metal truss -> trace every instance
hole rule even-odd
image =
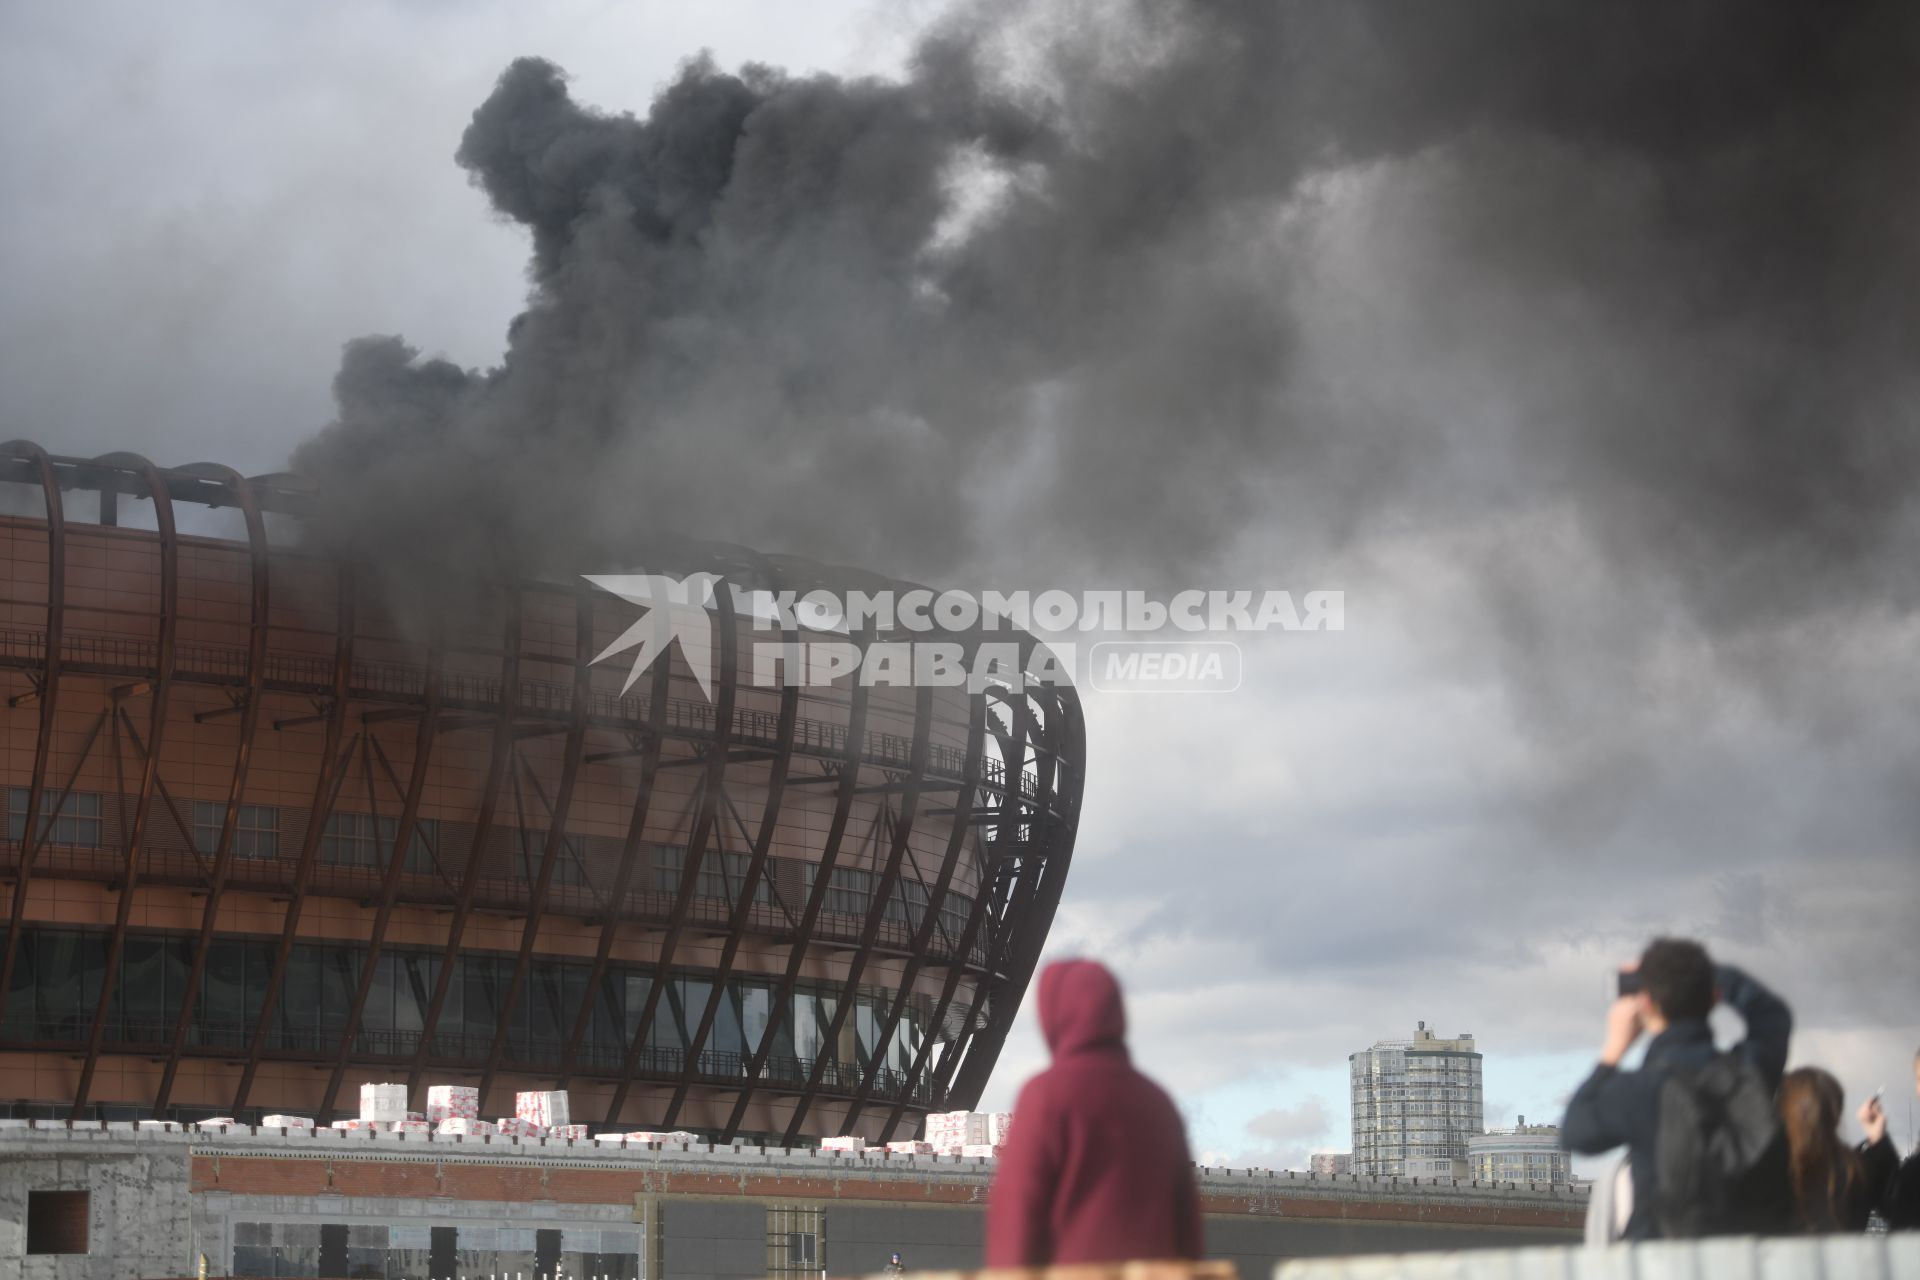
[[[0,850],[13,887],[0,959],[0,1018],[4,1018],[35,876],[104,878],[115,900],[107,976],[80,1039],[9,1047],[83,1052],[73,1113],[87,1106],[102,1057],[136,1052],[164,1064],[152,1107],[167,1109],[186,1058],[239,1064],[232,1108],[245,1109],[264,1061],[306,1063],[327,1072],[321,1114],[333,1113],[349,1070],[391,1070],[417,1093],[428,1069],[478,1077],[484,1093],[509,1069],[563,1086],[578,1078],[613,1083],[606,1120],[619,1126],[636,1082],[672,1089],[654,1123],[673,1125],[696,1087],[731,1099],[722,1137],[737,1134],[758,1094],[792,1099],[785,1135],[797,1139],[823,1100],[838,1100],[825,1123],[851,1133],[867,1109],[885,1106],[884,1138],[913,1114],[975,1102],[1028,986],[1068,870],[1080,803],[1085,742],[1078,702],[1071,687],[969,694],[965,748],[933,743],[934,691],[917,690],[912,737],[870,733],[866,686],[846,691],[844,720],[806,720],[799,684],[782,686],[776,711],[745,707],[733,612],[719,611],[720,660],[711,704],[672,699],[668,663],[656,663],[647,697],[628,700],[592,690],[593,600],[576,592],[574,657],[567,687],[525,678],[521,638],[531,584],[506,584],[499,674],[480,687],[445,663],[460,638],[435,635],[411,677],[380,680],[355,659],[361,570],[337,564],[332,658],[271,652],[269,607],[273,578],[266,517],[303,517],[318,499],[292,476],[245,477],[212,463],[164,469],[132,454],[72,459],[18,440],[0,447],[0,480],[37,487],[45,509],[47,586],[44,628],[0,636],[0,664],[23,672],[30,687],[8,703],[8,713],[37,717],[23,840]],[[323,743],[298,853],[268,890],[285,903],[263,1000],[244,1044],[196,1042],[194,1009],[223,908],[238,889],[260,892],[261,864],[235,856],[240,817],[262,727],[321,726]],[[400,801],[375,888],[354,893],[372,912],[357,989],[338,1041],[296,1049],[272,1034],[308,898],[338,893],[320,856],[327,823],[358,756],[371,786],[376,756]],[[409,869],[437,746],[459,731],[488,735],[488,768],[465,858],[440,862],[444,943],[419,1037],[407,1053],[362,1046],[368,998],[398,905],[424,901]],[[522,765],[521,739],[565,733],[538,866],[517,912],[525,918],[511,978],[485,1056],[470,1056],[439,1028],[473,912],[499,909],[483,896],[485,850]],[[151,501],[159,577],[152,640],[76,632],[67,619],[72,521],[63,496],[76,488],[99,494],[101,524],[117,524],[121,497]],[[204,897],[192,935],[187,995],[158,1038],[134,1047],[110,1031],[117,973],[136,899],[143,885],[181,885]],[[182,504],[239,510],[245,521],[250,573],[245,647],[179,643],[179,544],[173,512]],[[193,718],[233,717],[237,729],[215,847],[195,847],[194,824],[164,777],[169,698],[183,685],[220,687],[227,702]],[[507,1047],[540,932],[558,915],[586,918],[598,934],[584,999],[561,1013],[568,1035],[547,1063],[519,1064]],[[638,781],[613,883],[580,894],[553,891],[570,805],[582,770],[619,757],[638,758]],[[49,856],[52,819],[103,742],[121,776],[110,872]],[[833,812],[804,905],[770,924],[759,890],[771,881],[784,799],[812,784],[834,788]],[[902,588],[870,575],[713,544],[682,543],[666,554],[674,567],[777,590]],[[786,947],[763,1034],[740,1055],[707,1051],[743,942],[756,936]],[[657,932],[647,1000],[618,1063],[582,1051],[616,946]],[[634,887],[650,870],[646,830],[661,769],[698,767],[690,837],[670,907]],[[686,1045],[671,1055],[646,1050],[684,935],[697,927],[725,933],[720,958]],[[821,1051],[811,1059],[770,1061],[802,969],[828,952],[848,954]],[[846,864],[855,797],[882,794],[874,895],[856,929],[822,921],[834,867]],[[870,1062],[842,1061],[838,1047],[863,979],[871,986],[882,954],[901,961]],[[735,848],[749,856],[722,919],[692,910],[703,871]],[[912,1064],[902,1073],[886,1052],[915,995],[937,976],[939,993]],[[78,680],[108,693],[108,706],[72,747],[62,748],[62,687]],[[930,887],[908,844],[916,824],[951,821]],[[879,941],[908,874],[927,892],[900,945]],[[373,727],[391,719],[410,720],[413,750],[403,785]],[[191,861],[154,855],[150,833],[157,803],[186,837]],[[979,866],[978,888],[954,937],[953,888],[964,864]],[[733,796],[748,793],[764,804],[756,829],[741,822]],[[144,734],[126,711],[146,698]],[[590,737],[626,746],[590,753]]]

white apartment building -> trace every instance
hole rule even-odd
[[[1492,1129],[1469,1139],[1469,1169],[1472,1177],[1484,1181],[1521,1184],[1569,1184],[1572,1179],[1571,1156],[1561,1148],[1558,1127],[1551,1125],[1528,1125],[1523,1114],[1514,1127]]]
[[[1423,1020],[1411,1040],[1381,1041],[1349,1057],[1351,1082],[1352,1172],[1362,1176],[1468,1177],[1468,1141],[1485,1130],[1481,1056],[1469,1032],[1447,1040],[1434,1035]]]

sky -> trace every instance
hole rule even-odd
[[[1920,764],[1912,371],[1895,344],[1915,278],[1911,182],[1790,140],[1882,105],[1812,77],[1749,111],[1684,128],[1607,115],[1611,92],[1454,102],[1470,61],[1396,53],[1438,85],[1431,110],[1309,84],[1273,124],[1180,78],[1182,59],[1082,5],[966,5],[971,37],[1087,56],[997,63],[1070,143],[1048,152],[1003,121],[949,123],[952,100],[913,50],[953,9],[932,3],[486,4],[349,2],[320,9],[235,4],[10,6],[0,12],[0,410],[10,431],[71,455],[131,448],[170,465],[208,459],[271,472],[333,422],[319,466],[365,467],[371,430],[497,432],[479,379],[427,429],[394,412],[401,374],[343,408],[334,392],[349,339],[388,334],[467,370],[500,364],[515,315],[545,298],[514,359],[537,388],[540,326],[624,316],[622,292],[690,278],[700,306],[647,301],[645,339],[616,331],[615,354],[666,341],[697,367],[561,407],[586,420],[671,385],[685,430],[635,434],[622,457],[698,458],[702,438],[736,448],[766,421],[818,426],[779,397],[814,396],[822,414],[887,396],[908,407],[781,455],[765,484],[865,449],[880,484],[940,518],[793,532],[885,573],[939,573],[958,583],[1344,590],[1346,629],[1245,637],[1245,685],[1233,695],[1086,694],[1090,754],[1083,822],[1048,956],[1096,955],[1126,982],[1137,1061],[1175,1092],[1206,1162],[1286,1168],[1348,1144],[1346,1056],[1379,1039],[1471,1031],[1484,1051],[1488,1124],[1556,1119],[1599,1048],[1610,972],[1659,932],[1693,935],[1785,994],[1797,1012],[1793,1061],[1833,1069],[1855,1103],[1881,1085],[1903,1100],[1920,1029],[1915,767]],[[563,182],[516,151],[454,157],[483,102],[502,106],[489,137],[522,146],[525,120],[581,123],[529,72],[520,98],[488,96],[514,59],[537,55],[564,70],[571,105],[640,117],[702,49],[722,73],[759,61],[788,71],[787,88],[753,89],[795,119],[856,117],[881,176],[962,130],[957,162],[906,191],[940,195],[910,253],[944,300],[1005,296],[992,324],[932,326],[924,348],[850,323],[889,277],[851,250],[845,310],[822,311],[820,280],[784,258],[754,257],[753,208],[714,215],[747,266],[782,265],[742,320],[739,277],[648,259],[585,234],[548,254],[551,203],[515,213],[515,182]],[[1026,1008],[984,1100],[1004,1107],[1046,1054]],[[1121,164],[1171,103],[1192,105],[1191,134]],[[1058,300],[1017,294],[1021,266],[1064,259]],[[837,383],[805,361],[902,350]],[[783,550],[780,523],[701,531]],[[840,144],[789,126],[794,155]],[[792,296],[826,319],[824,338],[797,324]],[[1444,119],[1424,132],[1393,123],[1389,108]],[[815,72],[843,78],[809,99],[792,86]],[[751,358],[722,378],[691,356]],[[1913,1140],[1911,1112],[1893,1103],[1894,1134]],[[722,422],[729,405],[772,417]]]

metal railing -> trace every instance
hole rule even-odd
[[[756,1074],[749,1074],[747,1056],[735,1051],[705,1050],[695,1057],[689,1073],[685,1047],[650,1045],[640,1051],[635,1069],[636,1076],[725,1086],[754,1081],[774,1086],[806,1087],[816,1066],[812,1057],[770,1055]],[[14,1044],[58,1051],[84,1048],[91,1030],[92,1013],[48,1015],[19,1011],[7,1019],[5,1038]],[[303,1060],[337,1054],[345,1025],[336,1016],[307,1023],[289,1020],[284,1012],[268,1032],[267,1056]],[[111,1050],[154,1048],[170,1043],[174,1024],[170,1018],[110,1016],[104,1026],[104,1043]],[[562,1070],[563,1040],[508,1032],[502,1060],[515,1069],[550,1074]],[[362,1028],[356,1034],[351,1055],[356,1059],[410,1061],[423,1035],[422,1031]],[[191,1048],[245,1052],[251,1040],[250,1023],[196,1017],[190,1025],[187,1043]],[[466,1066],[483,1059],[492,1046],[493,1033],[436,1032],[428,1059]],[[910,1104],[931,1104],[938,1096],[928,1079],[910,1080],[906,1072],[884,1065],[875,1074],[872,1096],[890,1101],[905,1097]],[[628,1045],[617,1041],[587,1040],[575,1057],[575,1068],[586,1075],[617,1076],[624,1071]],[[831,1058],[820,1065],[819,1087],[831,1093],[854,1093],[865,1077],[866,1065]]]
[[[34,858],[34,874],[110,883],[117,882],[124,869],[121,854],[107,847],[67,845],[43,842]],[[379,895],[382,872],[368,865],[315,862],[308,890],[323,896],[362,899]],[[202,887],[211,864],[183,851],[149,847],[140,860],[140,878],[146,883]],[[226,886],[233,891],[286,892],[291,878],[291,858],[231,858]],[[594,918],[610,909],[605,896],[588,885],[555,883],[549,887],[544,912],[562,918]],[[486,876],[476,882],[473,905],[482,910],[523,914],[528,908],[529,883],[521,878]],[[676,894],[631,888],[617,911],[622,920],[646,927],[671,921]],[[400,878],[394,901],[411,905],[445,906],[452,888],[449,881],[435,874],[405,871]],[[786,941],[798,934],[797,925],[781,907],[756,901],[747,907],[746,932]],[[883,919],[876,932],[875,945],[884,952],[904,954],[909,949],[925,910],[910,903],[904,919]],[[822,911],[811,936],[818,943],[858,945],[865,916]],[[731,898],[697,897],[688,900],[686,922],[723,930],[731,924],[734,907]],[[930,958],[955,961],[959,930],[951,902],[941,913],[949,930],[935,929],[926,949]],[[0,875],[18,871],[20,842],[0,839]],[[986,941],[978,938],[964,961],[976,970],[987,965]],[[954,895],[970,907],[970,898]]]
[[[158,664],[157,642],[118,634],[67,631],[62,637],[61,663],[75,670],[127,676],[152,675]],[[349,671],[350,695],[368,700],[425,701],[425,665],[356,660]],[[189,643],[175,645],[175,678],[192,682],[240,684],[247,678],[247,652],[244,648]],[[326,656],[269,651],[265,685],[279,691],[316,695],[332,689],[333,661]],[[593,691],[589,700],[589,721],[641,732],[649,725],[650,700],[644,695]],[[448,670],[442,676],[443,702],[470,710],[499,707],[502,684],[498,677]],[[518,681],[516,707],[525,714],[567,717],[572,713],[573,689],[568,682],[524,678]],[[794,730],[794,750],[809,755],[844,756],[847,726],[800,716]],[[663,719],[667,732],[682,736],[711,737],[715,727],[714,707],[702,700],[670,698]],[[30,667],[45,664],[44,630],[0,628],[0,664]],[[778,714],[745,707],[735,709],[732,737],[736,745],[778,748]],[[907,769],[912,763],[912,737],[871,731],[863,735],[862,760],[877,765]],[[929,743],[927,773],[958,781],[966,775],[966,752],[950,745]],[[979,783],[990,790],[1004,791],[1006,770],[1000,759],[982,757]],[[1038,797],[1037,776],[1023,769],[1018,784],[1023,797]]]

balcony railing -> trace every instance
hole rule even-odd
[[[159,663],[157,642],[123,635],[67,631],[62,638],[61,663],[75,670],[126,676],[151,675]],[[360,660],[350,667],[349,686],[352,697],[380,701],[420,702],[425,699],[425,666]],[[241,684],[247,677],[247,652],[244,648],[182,643],[175,648],[175,678],[196,683]],[[313,695],[332,689],[333,661],[323,656],[269,651],[264,682],[271,689]],[[650,699],[642,695],[593,691],[589,701],[589,720],[599,724],[640,731],[649,724]],[[442,699],[447,705],[469,709],[497,708],[501,702],[501,679],[471,672],[446,671],[442,676]],[[516,706],[522,714],[565,718],[572,713],[573,689],[568,682],[523,678],[516,685]],[[795,723],[794,750],[807,755],[845,756],[847,729],[844,725],[800,716]],[[670,698],[663,719],[667,733],[684,737],[712,737],[715,708],[702,700]],[[0,628],[0,664],[24,667],[44,665],[46,644],[44,630]],[[741,707],[734,711],[733,739],[737,745],[778,748],[778,715],[766,710]],[[900,768],[911,767],[912,738],[899,734],[868,732],[863,737],[862,758],[869,764]],[[927,773],[958,781],[966,775],[966,752],[948,745],[929,743]],[[980,785],[997,792],[1005,789],[1005,766],[988,756],[980,761]],[[1035,799],[1038,789],[1035,774],[1020,772],[1019,793]]]
[[[118,880],[124,868],[121,854],[107,847],[42,844],[34,859],[34,874],[111,883]],[[309,891],[324,896],[363,900],[379,897],[382,873],[375,867],[315,862]],[[199,888],[206,883],[208,865],[187,852],[149,847],[140,860],[141,882]],[[228,890],[286,894],[292,884],[293,858],[230,858]],[[607,896],[586,885],[553,883],[549,888],[544,913],[561,918],[599,918],[609,910]],[[529,882],[513,877],[482,877],[474,887],[474,905],[481,910],[524,915],[529,908]],[[660,925],[672,919],[676,894],[630,889],[619,914],[622,920],[645,926]],[[403,872],[395,895],[396,903],[444,907],[454,892],[453,885],[438,875]],[[746,932],[787,942],[798,934],[796,924],[780,906],[756,902],[747,907]],[[882,919],[873,944],[883,954],[907,954],[925,909],[909,904],[906,919]],[[812,934],[815,943],[858,946],[865,923],[864,916],[821,911]],[[688,901],[686,924],[724,932],[732,922],[733,902],[723,897],[695,897]],[[944,928],[935,927],[927,949],[928,958],[953,961],[960,930],[943,910]],[[16,873],[19,859],[18,841],[0,841],[0,876]],[[985,942],[977,938],[966,963],[978,969],[987,965]]]
[[[816,1065],[812,1057],[771,1055],[750,1078],[746,1056],[734,1051],[705,1050],[694,1058],[691,1072],[683,1046],[645,1046],[638,1054],[636,1076],[723,1086],[743,1084],[751,1078],[765,1085],[805,1088]],[[9,1017],[6,1038],[16,1046],[55,1051],[84,1049],[91,1031],[92,1015],[30,1015]],[[268,1057],[286,1060],[330,1059],[338,1052],[343,1026],[336,1023],[306,1025],[285,1021],[268,1032]],[[104,1025],[104,1046],[110,1051],[157,1049],[171,1043],[172,1020],[109,1016]],[[410,1062],[422,1039],[420,1031],[363,1029],[356,1035],[352,1057],[363,1062]],[[508,1033],[502,1063],[517,1070],[553,1074],[563,1069],[563,1041]],[[188,1031],[189,1050],[246,1052],[253,1032],[250,1024],[196,1018]],[[492,1047],[492,1034],[474,1035],[440,1032],[435,1037],[427,1061],[465,1069],[484,1059]],[[910,1105],[927,1106],[936,1101],[936,1092],[926,1079],[910,1080],[906,1072],[885,1065],[876,1072],[871,1096],[891,1102],[904,1096]],[[581,1045],[574,1061],[575,1070],[588,1077],[617,1078],[624,1072],[628,1046],[591,1040]],[[830,1058],[819,1066],[818,1088],[832,1094],[853,1094],[865,1078],[865,1065]]]

